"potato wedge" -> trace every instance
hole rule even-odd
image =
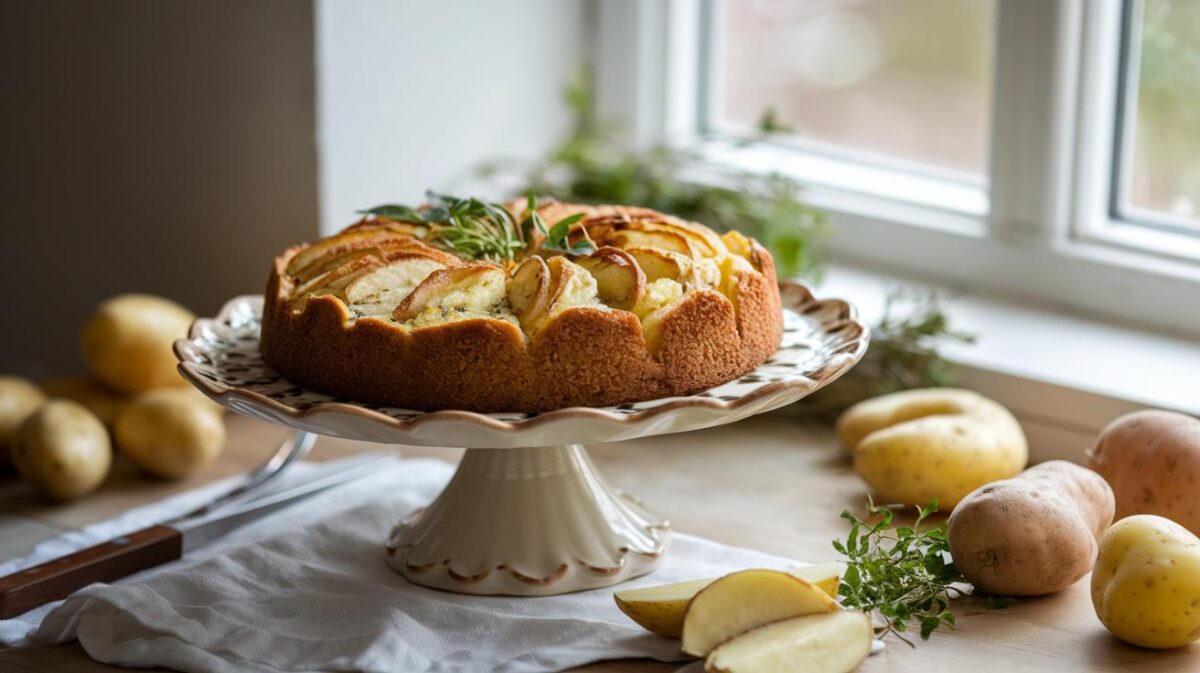
[[[847,673],[853,670],[870,654],[873,638],[872,624],[868,614],[859,611],[837,610],[837,611],[791,618],[754,629],[715,648],[708,656],[705,663],[705,673],[791,673],[799,671],[806,673]]]
[[[838,604],[826,593],[811,583],[783,571],[767,570],[746,570],[721,577],[700,591],[690,602],[685,614],[682,632],[682,649],[685,653],[703,657],[723,643],[752,629],[789,618],[838,610]]]
[[[681,637],[684,617],[688,604],[697,593],[713,582],[716,578],[699,579],[615,592],[614,598],[619,608],[635,622],[657,635],[673,638]],[[845,564],[835,562],[795,568],[787,572],[813,584],[832,597],[836,598],[841,574],[845,571]]]

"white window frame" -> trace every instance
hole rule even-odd
[[[1122,3],[1117,0],[1002,0],[998,5],[989,187],[892,163],[849,161],[846,156],[773,143],[740,144],[701,136],[701,87],[720,86],[720,81],[700,83],[702,45],[716,58],[722,45],[701,41],[707,3],[719,13],[721,0],[605,0],[598,4],[592,50],[600,115],[623,120],[633,147],[663,143],[695,149],[705,160],[700,173],[719,180],[723,171],[780,172],[796,177],[805,186],[804,199],[828,213],[835,231],[831,244],[835,258],[936,283],[1011,296],[1185,334],[1200,335],[1200,238],[1114,220],[1111,178],[1115,153],[1117,76]],[[863,185],[883,186],[867,193]]]

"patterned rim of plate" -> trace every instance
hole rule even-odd
[[[860,360],[869,343],[869,330],[850,303],[837,299],[816,300],[807,285],[793,281],[780,281],[784,317],[784,333],[780,350],[760,367],[732,381],[689,396],[661,398],[607,407],[571,407],[540,413],[501,412],[487,413],[458,410],[418,411],[361,403],[321,393],[288,382],[262,362],[258,349],[263,297],[251,295],[236,297],[226,303],[216,317],[196,319],[186,339],[176,340],[174,347],[181,374],[218,403],[237,398],[298,419],[330,411],[348,413],[405,432],[423,424],[453,420],[471,422],[492,430],[514,432],[557,420],[583,417],[623,424],[638,423],[670,411],[688,407],[722,411],[734,410],[789,388],[808,395],[836,379]]]

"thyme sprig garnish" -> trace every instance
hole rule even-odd
[[[513,260],[518,252],[527,248],[527,240],[511,213],[500,204],[490,203],[474,198],[463,198],[431,192],[427,193],[428,205],[419,209],[404,205],[386,204],[362,211],[360,213],[427,225],[429,230],[427,241],[465,257],[500,262]]]
[[[892,527],[895,506],[878,506],[868,500],[869,515],[881,517],[872,524],[845,510],[841,516],[851,524],[846,540],[833,540],[833,547],[847,559],[847,567],[838,589],[844,606],[879,615],[886,622],[885,633],[892,633],[912,647],[912,642],[903,636],[912,622],[918,624],[921,639],[925,640],[943,624],[955,628],[955,615],[950,611],[951,600],[967,593],[953,584],[966,582],[951,561],[945,523],[922,530],[922,525],[937,509],[936,498],[920,510],[913,525]]]
[[[491,203],[472,197],[463,198],[427,191],[428,205],[420,208],[397,204],[385,204],[358,212],[360,213],[428,226],[427,241],[468,258],[503,262],[515,259],[518,252],[528,249],[533,240],[533,231],[540,232],[544,238],[538,250],[573,255],[586,255],[595,251],[595,246],[586,238],[571,245],[569,238],[570,228],[584,217],[585,213],[575,213],[548,226],[538,210],[538,200],[532,193],[528,194],[522,221],[517,223],[512,213],[501,204]]]

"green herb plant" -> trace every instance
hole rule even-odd
[[[879,518],[872,524],[847,511],[840,515],[850,523],[850,531],[846,539],[833,541],[834,548],[847,559],[847,567],[838,589],[845,607],[879,615],[886,622],[885,633],[892,633],[911,646],[912,642],[902,635],[912,623],[919,627],[920,637],[925,641],[941,625],[955,626],[955,615],[950,611],[951,599],[967,594],[954,585],[965,581],[950,560],[945,524],[921,529],[927,518],[937,510],[937,500],[931,500],[927,506],[920,509],[912,526],[893,526],[894,508],[868,503],[869,515]]]
[[[882,318],[872,328],[870,347],[858,365],[834,384],[802,400],[800,404],[805,411],[821,415],[835,415],[855,403],[883,394],[911,388],[952,385],[955,366],[944,358],[940,350],[947,342],[974,343],[975,336],[953,328],[936,294],[898,287],[889,292]]]

